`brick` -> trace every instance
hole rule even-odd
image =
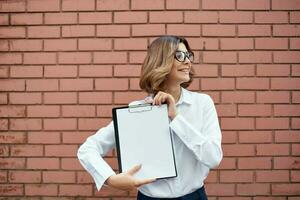
[[[221,171],[220,176],[220,182],[225,183],[246,183],[253,182],[254,176],[253,172],[251,171]]]
[[[239,143],[252,143],[256,144],[263,143],[271,143],[272,141],[272,135],[271,131],[239,131]]]
[[[257,171],[256,174],[256,181],[259,182],[263,182],[267,183],[274,182],[289,182],[289,172],[284,170],[273,170],[271,171]]]
[[[114,12],[114,23],[129,23],[133,24],[138,23],[146,23],[147,21],[147,12],[139,11],[127,11],[123,12]],[[159,15],[160,11],[159,13],[155,12],[155,14],[151,14],[154,12],[150,12],[150,22],[155,22],[156,20],[155,15]],[[151,20],[151,16],[154,15],[153,20]],[[177,11],[176,13],[178,14]],[[159,19],[162,20],[164,19]],[[161,21],[156,21],[159,22]]]
[[[221,49],[228,50],[236,50],[253,49],[254,47],[254,43],[252,39],[250,38],[221,38],[220,41]]]
[[[274,105],[274,116],[295,116],[295,117],[300,115],[299,108],[299,106],[297,105]]]
[[[99,127],[102,127],[107,125],[111,120],[109,119],[105,119],[89,118],[82,118],[78,120],[78,129],[81,130],[91,130],[95,131],[99,129]]]
[[[201,32],[201,27],[200,25],[188,24],[168,24],[167,27],[167,34],[170,35],[174,35],[189,36],[200,36]]]
[[[254,17],[255,23],[270,23],[270,24],[274,23],[278,24],[279,23],[288,23],[288,13],[286,12],[273,12],[267,11],[269,12],[255,12],[255,19]]]
[[[232,78],[202,78],[201,81],[201,90],[230,90],[234,89],[234,79]]]
[[[118,3],[113,2],[109,0],[97,0],[96,4],[97,10],[105,10],[109,11],[114,10],[129,10],[129,0],[119,0]]]
[[[77,22],[77,14],[75,13],[45,13],[45,24],[76,24]]]
[[[299,103],[300,101],[300,92],[294,91],[292,93],[292,102],[295,103]]]
[[[142,51],[133,51],[129,52],[129,63],[134,64],[142,64],[144,60],[144,59],[146,56],[146,52]]]
[[[141,70],[141,66],[137,65],[115,65],[114,68],[114,76],[117,77],[139,77],[140,75]]]
[[[46,12],[53,11],[59,11],[60,9],[60,1],[58,0],[46,0],[42,2],[38,0],[29,0],[27,4],[27,10],[35,12],[35,11],[39,12],[48,11]]]
[[[256,149],[257,147],[257,155],[260,156],[264,156],[268,155],[268,156],[272,155],[274,156],[285,155],[289,155],[289,145],[287,144],[257,144]]]
[[[1,184],[0,186],[1,196],[15,196],[22,195],[24,190],[23,185],[21,184]]]
[[[9,23],[9,15],[7,14],[0,14],[0,25],[8,25]]]
[[[112,13],[108,12],[80,12],[79,15],[79,23],[82,24],[107,24],[112,23]]]
[[[59,56],[58,61],[61,64],[87,64],[91,63],[92,59],[92,57],[91,52],[62,52],[57,56]]]
[[[269,89],[270,85],[269,84],[269,79],[267,78],[237,78],[236,81],[236,88],[239,89],[262,90]]]
[[[11,147],[10,151],[11,151],[10,153],[12,157],[32,157],[43,156],[43,146],[39,145],[15,145]]]
[[[299,145],[292,144],[292,155],[297,156],[299,156],[300,154],[300,150]]]
[[[44,93],[44,104],[73,104],[77,103],[77,97],[75,92],[51,92],[47,93],[48,92]]]
[[[238,36],[251,36],[255,37],[262,36],[270,36],[271,34],[271,26],[269,25],[238,25]]]
[[[25,107],[23,106],[16,106],[6,105],[4,106],[0,106],[0,115],[1,119],[3,117],[25,117]]]
[[[270,1],[268,0],[255,0],[251,1],[243,0],[237,0],[237,9],[240,10],[269,10],[270,8]]]
[[[270,185],[268,184],[252,183],[248,183],[250,184],[237,184],[237,194],[240,195],[269,195],[271,194],[270,189]]]
[[[221,127],[225,130],[246,130],[253,129],[254,127],[254,119],[252,118],[223,118],[221,121]]]
[[[258,64],[257,67],[257,72],[256,70],[257,76],[268,76],[272,77],[273,76],[289,76],[290,74],[290,69],[289,65],[272,64],[270,65],[262,65]]]
[[[101,106],[97,106],[97,111],[96,109],[97,113],[97,116],[102,117],[112,117],[112,110],[113,106],[111,105],[99,105]]]
[[[280,38],[256,38],[255,41],[255,49],[288,49],[288,39]]]
[[[55,64],[56,62],[56,54],[54,53],[46,53],[42,52],[44,53],[24,53],[24,64]]]
[[[267,51],[242,51],[244,52],[239,52],[239,62],[242,63],[271,63],[272,61],[272,53]]]
[[[300,65],[292,65],[292,76],[300,76]]]
[[[1,40],[0,41],[0,51],[9,51],[9,41]]]
[[[58,80],[52,79],[30,79],[26,81],[26,90],[29,91],[53,91],[58,90]]]
[[[128,104],[133,101],[137,100],[141,100],[145,98],[147,95],[146,93],[142,92],[115,92],[114,101],[114,103],[119,104]]]
[[[250,157],[248,158],[239,158],[238,161],[238,169],[256,169],[254,170],[261,169],[271,169],[272,163],[272,161],[270,157]]]
[[[94,36],[95,34],[95,27],[91,25],[71,25],[69,26],[65,25],[67,26],[62,26],[62,36],[65,37],[83,37]]]
[[[108,65],[83,65],[79,66],[79,76],[82,77],[111,77],[112,75],[112,66]]]
[[[29,132],[28,135],[28,143],[31,144],[56,144],[60,143],[60,134],[59,132],[55,132],[51,131],[52,132],[43,131],[41,132]]]
[[[6,171],[1,171],[0,174],[0,181],[1,183],[5,183],[8,182],[7,173]]]
[[[28,26],[28,37],[31,38],[56,38],[60,37],[60,27],[58,26]]]
[[[7,145],[8,146],[1,145],[0,148],[0,156],[3,157],[8,157],[9,155],[9,146]]]
[[[114,90],[112,91],[127,90],[128,88],[128,79],[96,79],[95,84],[95,89],[98,90],[105,90],[109,91]]]
[[[215,36],[225,36],[223,37],[230,36],[234,36],[236,35],[235,26],[233,25],[214,24],[209,24],[207,25],[202,25],[202,35],[205,36],[210,36],[208,37]]]
[[[216,184],[206,184],[206,188],[205,189],[207,193],[213,196],[233,196],[235,193],[235,185],[233,184],[222,184],[218,183]]]
[[[219,49],[219,42],[217,38],[186,38],[189,42],[189,44],[192,44],[192,49],[195,50],[206,50],[204,49],[211,50],[215,50]]]
[[[4,132],[0,133],[0,143],[3,144],[12,144],[12,143],[16,144],[21,143],[25,143],[26,141],[26,136],[24,132]]]
[[[59,169],[59,158],[48,158],[42,157],[44,158],[27,158],[27,169]]]
[[[258,91],[257,94],[257,103],[289,103],[290,101],[290,97],[289,92],[281,91]]]
[[[79,51],[80,50],[108,50],[112,49],[112,41],[109,39],[100,39],[96,38],[98,39],[79,39],[78,44]]]
[[[195,70],[195,76],[193,77],[217,77],[218,75],[218,66],[213,64],[193,64],[194,72]]]
[[[44,130],[76,130],[77,124],[77,122],[75,118],[64,118],[62,119],[44,119]]]
[[[237,61],[237,56],[236,52],[226,52],[222,51],[224,52],[203,52],[203,62],[206,63],[236,63]]]
[[[294,129],[299,129],[300,127],[300,122],[299,118],[292,118],[291,124],[291,128]]]
[[[227,116],[227,117],[231,116],[232,117],[236,116],[237,112],[236,106],[234,105],[224,105],[224,104],[222,105],[220,104],[216,106],[217,112],[219,117],[223,117]]]
[[[9,43],[9,47],[11,51],[41,51],[42,49],[42,40],[37,39],[33,39],[27,40],[19,39],[21,40],[10,40]]]
[[[294,183],[292,183],[287,184],[272,184],[272,194],[277,195],[283,195],[287,196],[288,194],[288,196],[293,195],[297,195],[299,194],[299,190],[300,184]]]
[[[127,56],[126,52],[95,52],[94,55],[94,63],[105,64],[119,64],[126,63],[127,61]]]
[[[0,158],[0,169],[7,169],[11,170],[12,169],[24,169],[25,167],[25,158]]]
[[[238,115],[241,116],[271,116],[272,112],[272,109],[271,105],[260,104],[248,105],[244,104],[242,105],[238,105]]]
[[[203,0],[202,3],[202,9],[205,10],[230,10],[235,9],[235,1],[233,0],[228,0],[220,2],[221,1],[215,0]]]
[[[222,143],[225,144],[235,144],[237,140],[237,132],[235,131],[222,131]]]
[[[41,93],[10,93],[9,96],[9,100],[10,104],[41,104],[42,100]]]
[[[300,169],[300,158],[298,157],[274,157],[274,169]]]
[[[293,171],[291,171],[291,181],[294,182],[299,182],[300,178],[300,171],[299,170],[295,171],[297,170]]]
[[[300,1],[298,0],[283,1],[277,0],[272,0],[272,10],[299,10],[300,8]]]
[[[93,80],[91,79],[61,79],[60,82],[60,90],[65,91],[75,91],[88,90],[92,90],[93,88]]]
[[[175,10],[198,10],[200,7],[199,1],[197,0],[187,0],[183,2],[184,1],[178,0],[166,0],[166,9]]]
[[[161,24],[134,24],[136,25],[132,25],[132,36],[157,36],[164,35],[166,31],[165,29],[165,25]],[[175,30],[175,28],[177,27],[173,27],[173,30]],[[178,29],[180,27],[178,26],[177,26]],[[172,28],[169,30],[172,31]],[[199,29],[200,31],[200,27],[199,25]],[[182,24],[181,27],[182,29]]]
[[[0,11],[3,12],[20,12],[25,11],[26,3],[26,1],[1,1],[0,4]]]
[[[88,11],[95,10],[95,1],[93,0],[63,0],[62,3],[62,10],[67,11]]]
[[[64,196],[91,196],[92,194],[92,185],[60,185],[59,188],[59,195]]]
[[[222,77],[247,77],[254,76],[255,74],[255,66],[250,64],[240,65],[236,64],[234,65],[222,65],[221,67],[221,71]]]
[[[298,36],[300,33],[300,26],[298,25],[273,25],[273,36]]]
[[[9,66],[0,66],[0,77],[3,78],[8,78],[9,76]]]
[[[41,130],[42,126],[42,121],[39,119],[10,119],[10,130]]]
[[[131,9],[134,10],[160,10],[164,9],[164,1],[158,0],[154,0],[150,2],[151,1],[143,0],[132,0],[131,3]]]
[[[300,61],[300,52],[292,51],[288,51],[290,52],[276,52],[272,53],[274,54],[274,62],[277,63],[299,63]]]
[[[8,130],[8,119],[0,119],[0,130]]]
[[[92,178],[88,173],[84,172],[77,172],[78,181],[76,182],[81,183],[92,183],[94,182]]]
[[[92,134],[94,133],[86,132],[63,132],[62,137],[62,142],[65,144],[81,144]],[[111,113],[111,110],[110,111]]]
[[[43,174],[43,182],[46,183],[74,183],[75,181],[75,172],[61,171],[44,171]]]
[[[257,118],[256,121],[256,129],[288,129],[289,127],[289,119],[287,118]]]
[[[130,26],[128,25],[98,25],[97,28],[97,36],[104,37],[129,37],[130,35]]]
[[[299,131],[298,133],[295,129],[294,131],[292,130],[276,130],[275,133],[275,142],[280,143],[296,143],[300,141],[300,136]]]
[[[219,13],[220,23],[231,23],[229,24],[237,23],[241,24],[242,23],[252,23],[253,21],[253,17],[251,12],[246,12],[234,11],[236,12],[228,11],[222,11]]]
[[[300,79],[298,78],[289,79],[287,78],[272,78],[271,81],[271,89],[275,89],[288,90],[296,90],[300,88],[299,81]]]
[[[120,39],[114,39],[114,49],[117,50],[146,50],[147,48],[147,39],[141,38],[124,38]]]
[[[30,77],[42,77],[43,75],[43,70],[42,66],[11,66],[10,69],[10,77],[17,77],[21,78]]]
[[[222,160],[222,161],[218,167],[218,169],[234,169],[238,168],[236,166],[237,161],[236,163],[236,158],[232,158],[224,157]]]
[[[191,23],[217,23],[218,21],[218,15],[216,12],[212,11],[200,11],[202,12],[196,11],[186,11],[184,14],[184,21],[186,24]],[[182,18],[179,18],[180,15],[177,14],[177,17],[173,16],[170,16],[171,19],[165,22],[169,22],[169,21],[178,23],[182,22],[182,20],[180,21],[178,20]],[[158,16],[157,21],[158,23],[161,19],[163,22],[166,20],[161,18],[164,18],[164,13],[166,12],[161,12],[162,14],[160,15]],[[151,21],[151,12],[150,14],[150,23]],[[173,21],[172,20],[173,18],[178,19]]]
[[[289,15],[290,19],[290,23],[300,23],[300,13],[298,12],[290,12],[290,17]]]
[[[42,14],[38,13],[33,13],[27,14],[21,13],[23,14],[12,14],[10,19],[11,25],[31,25],[42,24],[43,20],[43,18]]]
[[[60,113],[60,108],[59,106],[47,105],[36,105],[32,106],[27,106],[27,117],[59,117]]]
[[[25,32],[25,28],[23,27],[0,27],[0,33],[1,31],[0,38],[25,38],[26,34]]]
[[[44,50],[49,51],[67,51],[76,50],[77,48],[77,43],[76,39],[49,39],[45,40],[44,41]]]
[[[288,39],[290,40],[290,49],[300,49],[300,39],[298,38],[292,38]]]
[[[221,96],[221,102],[226,103],[254,103],[255,101],[255,93],[251,91],[222,91]]]
[[[77,75],[77,66],[75,65],[47,65],[45,66],[44,67],[44,77],[76,77]]]
[[[250,144],[223,144],[222,147],[224,155],[224,156],[228,157],[227,156],[231,157],[231,156],[235,157],[246,156],[254,156],[255,154],[255,146]]]
[[[80,92],[79,95],[79,103],[82,104],[111,104],[112,102],[112,93],[110,92]]]
[[[45,156],[50,157],[71,157],[75,155],[76,155],[78,147],[76,146],[78,145],[64,145],[58,144],[60,145],[45,145]]]
[[[75,106],[71,105],[65,105],[67,106],[62,106],[62,116],[65,117],[94,117],[96,113],[96,111],[95,106],[91,106],[79,105]]]
[[[58,194],[58,189],[57,185],[52,184],[47,184],[43,183],[45,184],[26,184],[25,187],[25,195],[28,196],[53,196]]]
[[[0,104],[7,104],[8,102],[8,94],[1,93],[0,96]]]
[[[79,163],[77,158],[61,158],[61,169],[68,170],[84,170],[80,163]]]
[[[20,53],[0,53],[1,63],[2,64],[21,64],[22,62],[22,57]]]

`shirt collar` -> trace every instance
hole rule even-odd
[[[191,93],[187,90],[186,89],[181,87],[181,95],[179,100],[176,105],[182,104],[183,103],[192,104],[192,100]]]

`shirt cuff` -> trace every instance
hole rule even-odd
[[[96,185],[97,190],[99,191],[102,187],[104,185],[106,185],[105,182],[110,176],[115,175],[117,174],[112,170],[112,168],[106,164],[108,166],[106,166],[101,169],[101,174],[100,172],[96,170],[94,171],[92,176]]]

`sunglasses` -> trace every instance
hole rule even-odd
[[[193,62],[194,60],[194,54],[192,52],[176,51],[175,54],[175,56],[174,56],[177,61],[181,62],[185,62],[186,58],[188,58],[190,62]]]

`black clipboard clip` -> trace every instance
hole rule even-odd
[[[130,105],[128,107],[128,111],[131,113],[145,112],[153,110],[152,109],[152,104],[150,103],[143,103],[145,104]]]

